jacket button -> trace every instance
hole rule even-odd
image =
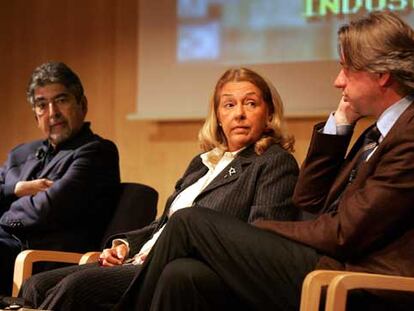
[[[11,223],[10,221],[10,226],[13,228],[19,228],[23,227],[23,223],[20,221],[12,221]]]

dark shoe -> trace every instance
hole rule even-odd
[[[32,307],[27,304],[26,304],[24,299],[23,298],[13,297],[1,296],[0,299],[0,308],[6,310],[17,310],[23,307]]]

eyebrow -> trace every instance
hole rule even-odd
[[[63,93],[60,93],[56,95],[49,99],[49,100],[54,99],[61,97],[65,97],[69,96],[69,93],[65,92],[61,92]],[[47,99],[43,96],[38,96],[40,97],[35,97],[34,100],[42,100]]]
[[[244,96],[255,95],[259,96],[258,95],[256,92],[252,91],[253,92],[249,92],[245,94],[244,95]],[[231,97],[235,95],[232,94],[222,94],[221,97]]]

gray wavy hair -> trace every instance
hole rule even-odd
[[[37,67],[33,72],[29,81],[27,88],[26,94],[28,102],[33,105],[34,101],[34,93],[36,88],[41,87],[54,83],[58,83],[63,85],[67,88],[70,93],[74,95],[78,103],[84,96],[84,90],[81,82],[78,76],[65,64],[61,62],[47,62]]]

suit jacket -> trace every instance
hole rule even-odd
[[[20,240],[23,248],[63,250],[80,252],[99,248],[104,230],[116,205],[117,193],[120,181],[118,152],[116,146],[110,141],[93,134],[89,127],[89,123],[85,123],[80,132],[73,138],[59,146],[55,155],[43,168],[40,173],[34,174],[43,160],[42,152],[46,147],[43,141],[36,141],[18,146],[10,152],[6,162],[0,169],[0,224],[4,230]],[[32,195],[18,198],[14,194],[14,188],[17,182],[35,178],[50,178],[54,183],[48,190]]]
[[[200,206],[216,210],[233,216],[247,222],[252,222],[258,219],[269,219],[292,220],[298,218],[298,209],[294,208],[291,198],[296,182],[298,173],[298,166],[292,155],[277,145],[272,145],[260,156],[255,153],[252,145],[239,153],[236,157],[195,199],[193,207]],[[137,253],[144,242],[161,226],[167,221],[167,217],[170,206],[178,194],[207,173],[208,169],[202,162],[199,154],[190,163],[182,178],[180,178],[176,184],[174,193],[168,198],[163,215],[152,224],[142,229],[124,234],[129,242],[131,255]]]
[[[257,226],[276,232],[289,238],[311,246],[325,255],[321,257],[318,267],[408,276],[414,276],[414,266],[412,262],[414,255],[414,121],[414,107],[412,103],[399,118],[369,160],[361,165],[353,182],[345,189],[351,170],[355,164],[357,150],[361,148],[362,138],[358,140],[348,156],[343,159],[351,137],[324,135],[317,130],[322,126],[317,126],[314,132],[308,154],[301,171],[294,195],[294,202],[300,207],[320,214],[316,219],[302,222],[274,222],[270,221],[258,222]],[[330,205],[340,196],[338,208],[330,211]]]

